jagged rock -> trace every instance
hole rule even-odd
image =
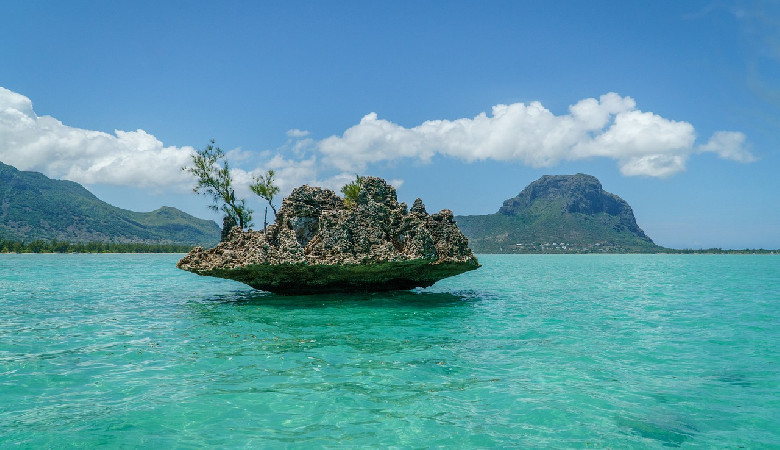
[[[306,294],[332,292],[399,290],[430,286],[441,279],[475,269],[480,266],[468,246],[468,241],[458,228],[449,209],[430,215],[418,198],[409,212],[405,203],[398,203],[395,189],[383,180],[375,177],[362,177],[357,203],[350,207],[332,191],[306,185],[297,188],[283,201],[275,222],[264,231],[242,231],[235,227],[227,240],[208,251],[198,246],[178,262],[177,267],[202,275],[213,276],[241,281],[255,288],[282,294]]]

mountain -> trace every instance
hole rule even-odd
[[[0,239],[24,241],[56,239],[60,241],[77,242],[95,241],[129,243],[167,243],[201,245],[215,244],[219,241],[220,229],[214,221],[202,220],[171,207],[165,207],[146,213],[128,211],[103,202],[78,183],[69,181],[53,180],[38,172],[20,171],[11,166],[0,163]]]
[[[456,216],[456,220],[459,227],[469,240],[470,246],[475,253],[549,253],[608,252],[612,253],[635,252],[657,252],[665,250],[654,243],[637,224],[631,207],[621,198],[604,190],[596,177],[584,174],[546,176],[530,184],[515,197],[505,201],[497,213],[488,215]]]

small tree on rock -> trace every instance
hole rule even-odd
[[[245,199],[237,199],[233,187],[228,162],[222,149],[214,145],[216,141],[212,140],[204,149],[196,151],[192,156],[192,166],[181,168],[187,172],[193,174],[197,179],[197,183],[193,190],[196,194],[207,196],[211,198],[212,204],[208,207],[215,211],[222,211],[232,220],[225,220],[224,224],[235,223],[243,230],[251,225],[252,211],[246,207]],[[229,231],[223,230],[223,235]]]
[[[349,209],[357,204],[361,185],[364,177],[357,175],[355,181],[349,183],[341,188],[341,191],[344,195],[344,200],[345,204]]]
[[[268,170],[266,173],[258,177],[257,176],[253,177],[253,182],[250,186],[250,189],[256,194],[267,201],[274,214],[275,219],[277,215],[277,211],[273,203],[274,196],[279,193],[280,189],[277,185],[274,184],[274,178],[275,174],[274,170]],[[264,230],[267,226],[267,207],[266,209],[266,216],[264,220]]]

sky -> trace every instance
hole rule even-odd
[[[265,203],[247,189],[253,177],[273,168],[283,196],[302,183],[338,189],[359,174],[384,177],[397,187],[400,202],[422,198],[429,212],[449,208],[457,215],[490,214],[541,175],[590,173],[632,206],[639,225],[657,244],[674,248],[780,248],[780,1],[541,2],[523,1],[272,2],[268,1],[4,1],[0,3],[0,162],[81,183],[101,199],[128,210],[149,211],[168,205],[221,223],[220,216],[207,209],[208,199],[191,193],[196,180],[180,169],[212,139],[227,153],[237,191],[255,211],[255,224],[261,224]]]

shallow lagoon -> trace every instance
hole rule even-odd
[[[780,351],[780,256],[763,255],[482,255],[482,269],[445,280],[423,291],[345,296],[277,297],[225,280],[199,277],[173,267],[180,255],[0,255],[0,447],[166,446],[275,447],[279,446],[616,447],[780,447]]]

